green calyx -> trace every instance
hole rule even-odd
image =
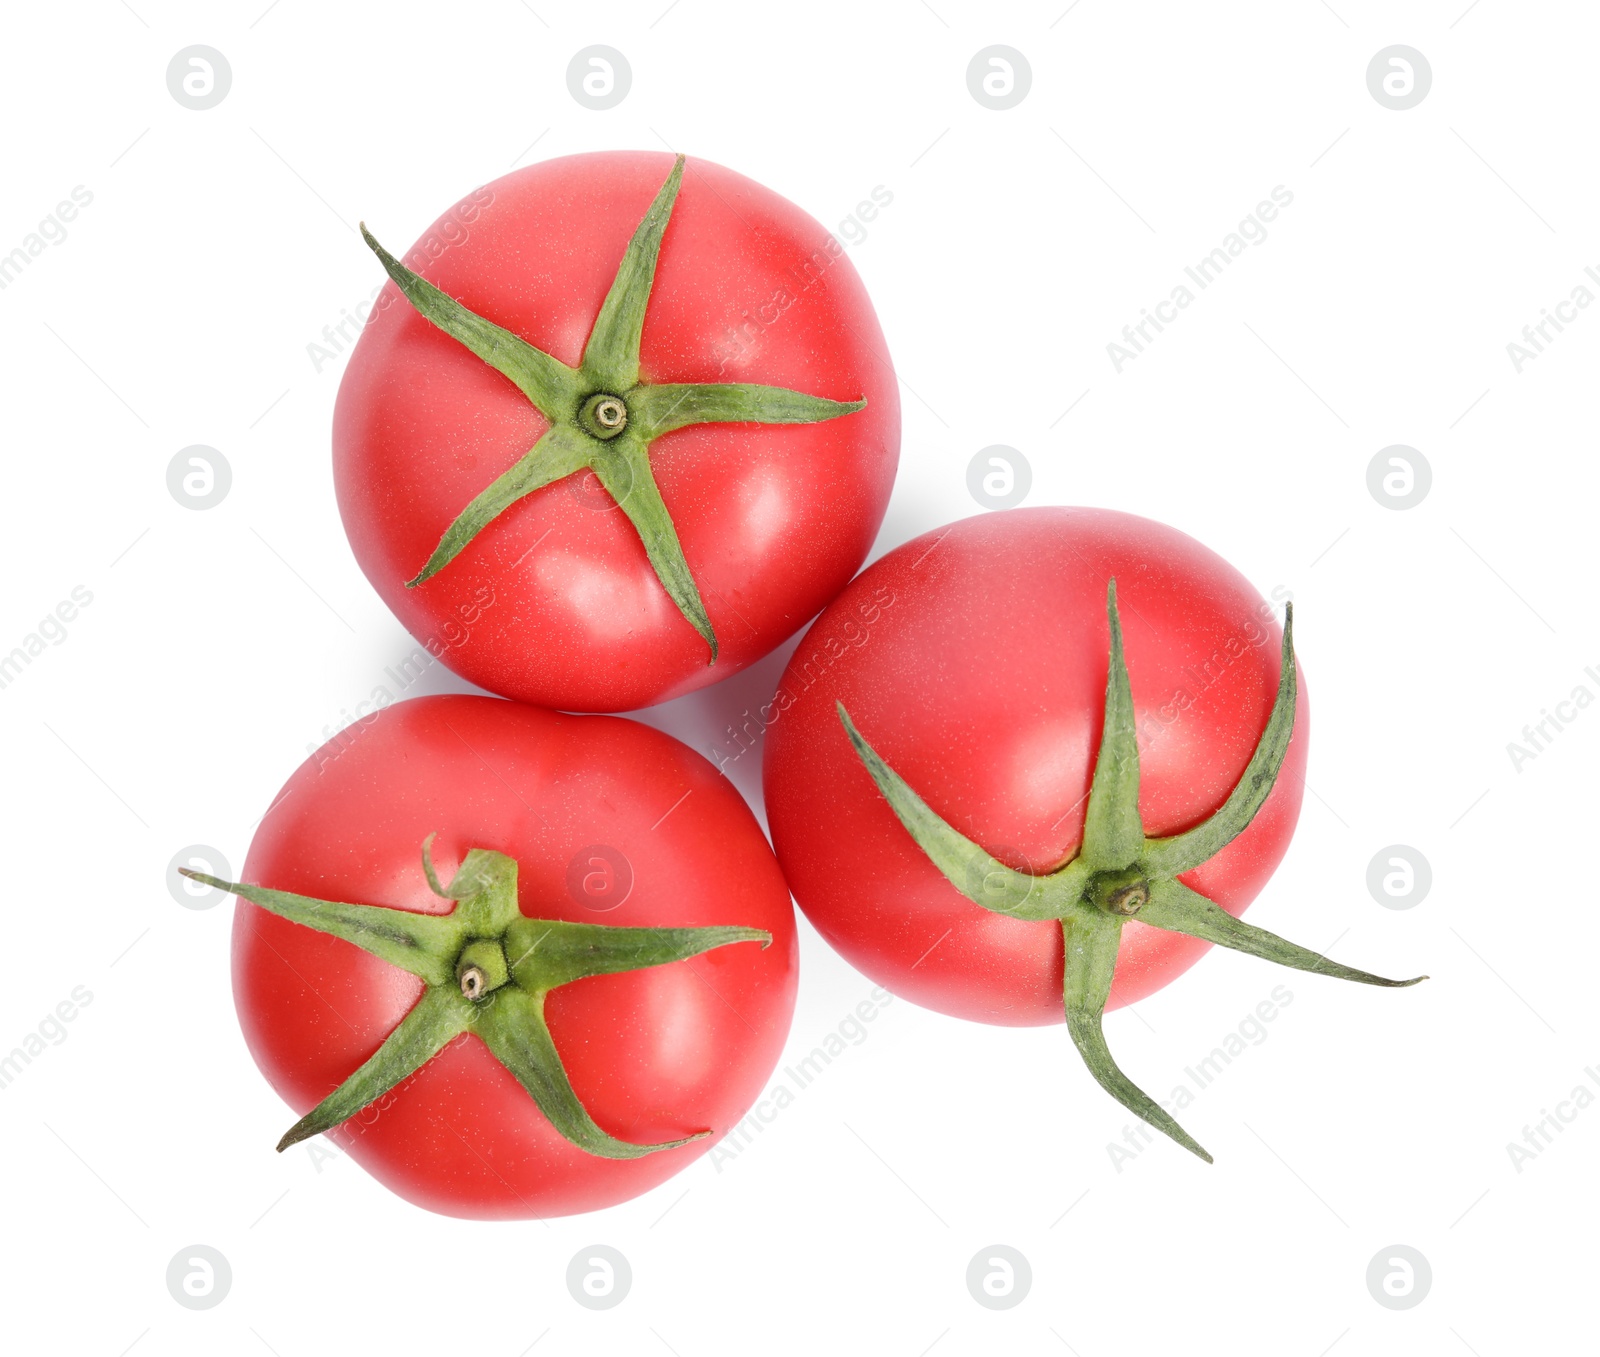
[[[417,312],[512,381],[549,422],[550,428],[521,459],[488,486],[462,510],[407,588],[417,588],[452,561],[484,527],[523,496],[576,473],[590,469],[630,520],[664,589],[717,658],[717,639],[652,472],[648,454],[651,441],[677,429],[703,423],[805,424],[829,420],[864,409],[865,400],[836,401],[781,388],[750,384],[649,384],[640,379],[640,351],[645,317],[661,245],[684,172],[685,158],[680,155],[627,247],[575,370],[469,309],[389,255],[362,223],[362,236]]]
[[[554,1128],[579,1149],[603,1158],[633,1159],[703,1138],[709,1131],[658,1144],[638,1145],[610,1136],[594,1122],[572,1088],[544,1017],[545,996],[554,988],[582,978],[670,964],[736,942],[771,943],[768,932],[747,927],[649,928],[605,926],[523,916],[517,902],[517,862],[499,851],[470,849],[448,888],[440,884],[431,859],[431,834],[422,849],[424,873],[433,892],[456,903],[450,915],[437,916],[386,907],[332,902],[236,883],[180,868],[186,876],[234,894],[281,917],[344,940],[423,979],[424,994],[371,1058],[281,1138],[278,1151],[339,1125],[400,1084],[457,1037],[476,1034],[525,1089]]]
[[[1130,1081],[1111,1057],[1102,1032],[1102,1015],[1111,988],[1124,924],[1129,918],[1301,970],[1377,986],[1403,988],[1428,977],[1394,981],[1340,964],[1237,919],[1175,878],[1211,859],[1250,824],[1274,786],[1293,733],[1297,692],[1292,637],[1292,604],[1286,608],[1279,686],[1268,724],[1241,778],[1222,806],[1201,825],[1173,837],[1147,838],[1138,814],[1139,754],[1133,705],[1113,579],[1107,590],[1110,651],[1102,737],[1093,775],[1080,850],[1073,859],[1050,873],[1036,875],[1011,869],[948,824],[872,749],[839,703],[839,716],[853,747],[897,817],[926,855],[958,890],[984,908],[1023,919],[1059,921],[1064,941],[1063,994],[1068,1030],[1091,1073],[1108,1092],[1136,1115],[1206,1161],[1212,1158],[1163,1108]]]

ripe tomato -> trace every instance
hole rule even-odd
[[[791,1021],[798,971],[792,908],[779,868],[746,805],[703,759],[663,733],[614,717],[563,716],[490,698],[446,695],[399,703],[346,730],[301,765],[274,802],[251,845],[241,885],[272,908],[240,900],[234,922],[232,979],[245,1040],[270,1083],[302,1114],[393,1048],[382,1043],[434,1001],[469,1014],[442,1048],[327,1134],[391,1190],[436,1212],[479,1219],[548,1216],[596,1209],[634,1197],[682,1169],[746,1114],[774,1067]],[[535,1000],[484,960],[481,900],[462,881],[496,866],[511,871],[510,923],[505,963],[545,966],[536,994],[563,970],[540,1001],[556,1057],[539,1056]],[[598,1154],[566,1139],[489,1045],[492,1021],[512,1048],[512,1064],[547,1079],[559,1114],[561,1068],[565,1067],[569,1121],[592,1117]],[[439,985],[418,977],[437,931],[467,910],[480,910],[469,951],[447,945]],[[431,857],[456,904],[430,889],[420,850],[432,833]],[[665,937],[688,959],[642,959],[641,942]],[[592,960],[612,937],[635,950],[606,966]],[[685,1145],[648,1152],[638,1148],[710,1133]],[[307,1117],[283,1143],[321,1130]],[[669,930],[715,930],[721,941]]]
[[[838,701],[880,756],[950,824],[1009,867],[1042,875],[1078,853],[1101,733],[1107,680],[1106,589],[1116,579],[1138,734],[1138,809],[1146,835],[1171,835],[1195,826],[1220,807],[1241,777],[1267,724],[1280,674],[1279,630],[1269,605],[1221,558],[1177,530],[1132,515],[1096,509],[1037,508],[972,517],[905,543],[862,573],[818,619],[793,656],[774,701],[763,762],[771,836],[795,898],[812,923],[853,965],[899,996],[955,1016],[998,1024],[1031,1025],[1063,1022],[1063,932],[1053,920],[1010,917],[979,906],[951,884],[906,831],[853,750],[834,707]],[[1307,747],[1308,710],[1302,689],[1285,762],[1267,800],[1238,838],[1180,880],[1236,916],[1253,900],[1283,856],[1299,815]],[[1196,962],[1209,944],[1131,919],[1123,929],[1107,1008],[1134,1002],[1159,989]]]
[[[844,586],[869,551],[886,507],[899,453],[899,395],[878,322],[860,280],[838,242],[802,210],[757,183],[709,162],[641,151],[571,156],[520,169],[484,187],[443,216],[406,257],[426,283],[367,238],[406,293],[386,284],[347,366],[334,415],[334,473],[340,509],[355,555],[372,584],[412,634],[465,678],[503,695],[558,708],[613,712],[659,702],[728,676],[773,649]],[[706,384],[687,400],[673,384]]]

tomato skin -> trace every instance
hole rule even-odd
[[[796,931],[787,888],[754,818],[731,785],[685,745],[638,723],[602,716],[565,716],[490,698],[448,695],[402,702],[347,730],[300,767],[280,793],[251,845],[242,880],[314,897],[447,914],[451,905],[430,892],[421,869],[420,843],[435,830],[434,857],[446,882],[469,847],[496,849],[518,859],[521,910],[531,916],[630,926],[747,925],[771,932],[772,945],[737,944],[654,969],[582,979],[550,992],[545,1013],[577,1096],[604,1130],[646,1144],[711,1130],[709,1138],[627,1162],[595,1157],[566,1142],[474,1034],[460,1037],[410,1078],[331,1134],[338,1145],[398,1195],[436,1212],[470,1218],[544,1217],[597,1209],[634,1197],[683,1169],[741,1119],[765,1086],[790,1027],[797,981]],[[239,900],[234,919],[232,968],[236,1006],[247,1044],[268,1081],[302,1115],[366,1060],[421,996],[422,981],[353,946]],[[633,889],[619,906],[598,912],[568,894],[567,867],[582,850],[599,843],[621,850],[633,867]],[[258,1127],[265,1148],[284,1128]]]
[[[532,446],[549,424],[512,383],[418,315],[387,282],[349,361],[334,413],[334,480],[345,527],[361,569],[408,630],[462,676],[501,695],[559,708],[617,712],[656,703],[730,676],[777,646],[846,584],[870,550],[886,508],[899,456],[899,394],[879,323],[854,267],[820,224],[776,193],[719,165],[691,159],[663,243],[643,332],[642,379],[647,382],[755,382],[868,405],[855,414],[811,425],[704,425],[674,431],[651,444],[651,465],[720,643],[718,662],[661,587],[633,527],[588,472],[536,491],[499,515],[439,575],[406,590],[460,510]],[[466,306],[574,367],[629,239],[674,162],[670,153],[607,152],[561,158],[513,171],[442,216],[406,260]]]
[[[981,908],[955,889],[913,843],[854,754],[834,709],[841,700],[866,739],[939,814],[1010,867],[1037,872],[1053,870],[1077,852],[1101,728],[1108,658],[1106,579],[1115,576],[1141,747],[1140,811],[1147,836],[1169,835],[1194,826],[1220,806],[1242,774],[1270,715],[1280,667],[1281,635],[1268,606],[1236,570],[1185,533],[1133,515],[1098,509],[1042,508],[1005,511],[964,520],[908,542],[865,570],[820,617],[796,650],[775,697],[763,768],[769,829],[794,896],[808,918],[849,962],[898,996],[957,1017],[1006,1025],[1063,1023],[1063,942],[1056,922],[1015,920]],[[1179,879],[1238,916],[1256,895],[1285,853],[1301,808],[1310,709],[1302,674],[1293,737],[1276,785],[1251,825],[1216,857]],[[1208,944],[1132,921],[1126,924],[1108,1008],[1135,1002],[1167,984],[1200,958]]]

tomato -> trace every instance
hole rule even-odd
[[[779,644],[845,586],[870,548],[888,503],[901,437],[897,386],[874,310],[842,246],[807,214],[759,184],[712,163],[644,151],[576,155],[520,169],[478,190],[444,215],[401,263],[367,237],[390,274],[342,378],[333,427],[335,481],[342,519],[361,569],[410,632],[460,675],[497,693],[550,707],[615,712],[663,701],[735,673]]]
[[[1080,846],[1106,682],[1105,589],[1114,576],[1125,622],[1127,662],[1140,728],[1139,810],[1148,834],[1170,834],[1192,826],[1218,807],[1239,779],[1266,724],[1278,678],[1278,630],[1269,606],[1228,563],[1179,531],[1129,514],[1095,509],[1037,508],[972,517],[905,543],[861,574],[819,618],[789,662],[766,741],[764,779],[769,828],[795,898],[814,925],[852,964],[898,995],[954,1016],[1014,1026],[1062,1022],[1062,937],[1048,922],[1008,918],[985,910],[953,888],[907,835],[852,751],[834,709],[840,701],[880,754],[946,818],[1012,868],[1042,872],[1068,861]],[[1300,811],[1307,746],[1308,704],[1301,699],[1284,771],[1251,827],[1184,881],[1235,914],[1243,913],[1283,857]],[[1135,1002],[1175,979],[1206,951],[1204,942],[1133,923],[1126,928],[1108,1008]],[[845,649],[832,663],[815,661],[835,637]]]
[[[1042,507],[975,517],[914,539],[873,564],[823,612],[794,654],[771,705],[764,761],[766,805],[773,842],[798,903],[822,935],[854,965],[893,993],[958,1017],[1009,1025],[1066,1022],[1092,1073],[1121,1102],[1200,1156],[1210,1157],[1114,1065],[1099,1027],[1102,1010],[1138,1000],[1172,981],[1215,941],[1287,965],[1375,985],[1402,984],[1342,966],[1237,920],[1285,854],[1301,807],[1309,717],[1292,651],[1269,606],[1231,566],[1183,533],[1126,513]]]
[[[774,1067],[792,1018],[797,972],[794,920],[787,889],[761,831],[738,794],[700,757],[663,733],[611,716],[564,716],[486,697],[440,696],[398,703],[342,732],[295,771],[259,827],[237,887],[271,907],[240,900],[232,933],[234,997],[247,1044],[270,1084],[302,1114],[376,1062],[390,1059],[392,1081],[326,1133],[379,1180],[410,1201],[444,1214],[479,1218],[542,1217],[596,1209],[636,1196],[681,1170],[746,1114]],[[425,1020],[429,1003],[466,1014],[411,1074],[393,1053],[392,1033]],[[463,887],[463,878],[493,879],[497,869],[509,876],[507,946],[495,942],[484,895]],[[438,929],[475,910],[468,946],[446,939],[438,983],[420,978]],[[632,950],[612,957],[612,973],[592,959],[618,937]],[[548,1103],[590,1149],[572,1142],[541,1109]],[[511,1069],[548,1080],[539,1103]],[[534,963],[545,968],[538,984],[504,979],[506,962],[518,978]],[[310,1116],[284,1138],[286,1145],[320,1129]],[[508,1065],[491,1049],[494,1032],[513,1048]],[[682,959],[640,951],[664,938]],[[540,1052],[539,1004],[555,1054]],[[421,845],[434,834],[426,871]]]

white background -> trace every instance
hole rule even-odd
[[[0,1051],[20,1042],[78,984],[94,999],[0,1097],[5,1335],[89,1354],[469,1350],[475,1353],[928,1353],[1532,1354],[1589,1342],[1600,1110],[1587,1109],[1519,1172],[1506,1149],[1600,1063],[1588,846],[1600,711],[1590,710],[1518,772],[1505,746],[1600,663],[1593,593],[1595,309],[1517,372],[1505,347],[1597,266],[1595,19],[1586,6],[1295,0],[1242,5],[893,2],[348,5],[89,0],[8,8],[0,253],[20,244],[77,184],[94,200],[0,295],[9,506],[0,652],[82,585],[94,601],[0,696],[9,859]],[[315,372],[306,348],[380,281],[354,221],[403,243],[473,187],[531,160],[594,148],[670,146],[759,178],[835,228],[880,184],[894,200],[852,247],[905,385],[901,476],[876,551],[974,511],[965,466],[980,447],[1010,444],[1033,466],[1032,502],[1118,506],[1177,525],[1236,563],[1263,593],[1291,589],[1315,707],[1310,788],[1297,839],[1250,919],[1377,972],[1434,976],[1413,991],[1375,992],[1216,953],[1164,992],[1106,1022],[1124,1066],[1160,1095],[1281,983],[1294,1001],[1182,1118],[1218,1160],[1209,1168],[1163,1140],[1119,1166],[1107,1149],[1132,1121],[1085,1074],[1062,1029],[986,1029],[895,1004],[731,1164],[699,1163],[645,1198],[592,1217],[492,1226],[433,1217],[390,1195],[350,1161],[270,1151],[287,1112],[252,1065],[233,1016],[227,965],[230,908],[181,910],[163,884],[172,854],[198,841],[242,864],[253,824],[285,776],[411,644],[357,571],[334,509],[327,433],[342,360]],[[1269,233],[1119,374],[1105,349],[1281,183],[1294,196]],[[788,1062],[833,1030],[870,988],[803,925],[802,990]],[[701,749],[773,687],[787,649],[740,678],[647,716]],[[621,1306],[591,1313],[567,1293],[567,1261],[595,1242],[622,1250],[635,1278]],[[1398,842],[1432,862],[1433,890],[1414,910],[1380,909],[1364,884],[1369,859]],[[168,1295],[167,1261],[196,1242],[221,1250],[234,1272],[224,1303],[196,1314]],[[593,42],[626,54],[633,88],[612,111],[587,110],[567,91],[567,61]],[[225,454],[234,486],[214,510],[181,508],[164,480],[175,451],[200,442]],[[993,1243],[1021,1250],[1034,1276],[1023,1304],[993,1313],[967,1292],[968,1260]],[[1434,83],[1420,105],[1392,112],[1368,93],[1368,60],[1396,42],[1425,53]],[[181,107],[165,86],[170,57],[199,42],[227,55],[233,86],[209,111]],[[1419,507],[1395,512],[1368,493],[1367,463],[1396,442],[1425,454],[1434,485]],[[1395,1243],[1422,1251],[1434,1276],[1424,1303],[1397,1313],[1368,1294],[1368,1262]],[[967,91],[968,60],[996,42],[1025,54],[1033,84],[1016,108],[994,112]],[[754,757],[732,775],[757,798]]]

